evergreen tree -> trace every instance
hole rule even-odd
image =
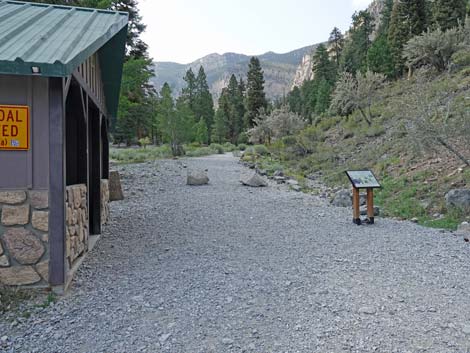
[[[328,43],[333,53],[333,57],[337,66],[339,66],[341,55],[343,49],[344,43],[344,37],[340,30],[336,27],[335,26],[330,35]]]
[[[148,45],[140,39],[141,34],[145,31],[146,25],[142,23],[142,17],[139,13],[138,4],[138,0],[111,0],[111,9],[118,11],[123,11],[129,13],[129,19],[127,39],[126,46],[127,44],[127,53],[129,57],[142,58],[148,58]],[[104,1],[98,1],[102,3]],[[97,0],[90,0],[93,1]]]
[[[206,123],[204,119],[200,119],[200,121],[196,123],[195,127],[196,133],[195,139],[197,143],[203,144],[207,144],[208,142],[209,136],[208,129]]]
[[[253,127],[254,118],[259,114],[259,110],[262,108],[266,109],[268,104],[265,96],[264,87],[264,75],[258,58],[252,57],[250,61],[249,66],[247,77],[247,86],[246,107],[247,111],[246,116],[246,127]]]
[[[211,131],[214,120],[214,104],[212,95],[210,92],[209,87],[207,82],[207,78],[203,67],[201,66],[199,69],[195,84],[196,88],[195,103],[193,110],[195,117],[197,121],[203,119],[209,132]],[[210,142],[210,132],[207,140]]]
[[[302,95],[301,90],[296,85],[288,95],[287,94],[286,100],[290,110],[291,111],[298,114],[302,114],[302,106],[303,104],[302,99]]]
[[[350,29],[350,35],[348,40],[345,45],[342,57],[341,64],[343,70],[354,74],[358,71],[365,72],[367,69],[367,53],[371,45],[370,37],[374,29],[373,21],[371,15],[366,11],[356,12],[352,17],[353,21],[352,27]]]
[[[327,80],[323,79],[319,82],[319,83],[316,96],[315,110],[315,113],[319,115],[327,111],[330,105],[330,99],[333,89],[333,85],[330,84]]]
[[[404,61],[402,57],[403,46],[407,43],[409,39],[416,35],[418,35],[425,31],[427,26],[427,19],[426,0],[401,0],[394,2],[391,16],[388,36],[388,40],[396,70],[398,74],[402,74],[404,67]]]
[[[186,83],[186,85],[182,90],[180,98],[188,105],[190,109],[194,112],[196,104],[196,95],[197,93],[196,78],[191,68],[189,68],[186,73],[183,79]]]
[[[375,39],[372,45],[368,52],[367,57],[368,68],[373,72],[377,73],[381,73],[385,75],[390,78],[395,76],[395,66],[393,62],[392,52],[391,52],[386,36],[382,35]]]
[[[436,26],[440,27],[444,31],[448,29],[463,25],[465,20],[467,7],[467,0],[435,0],[433,3],[433,20]]]
[[[313,57],[313,65],[314,79],[319,82],[323,80],[330,84],[334,84],[335,80],[336,73],[336,69],[334,63],[330,61],[329,55],[326,48],[322,43],[317,48]]]
[[[225,142],[228,134],[228,121],[230,114],[230,106],[227,93],[227,88],[223,88],[220,96],[218,102],[218,107],[217,111],[215,115],[214,124],[213,128],[212,135],[214,141],[220,143]]]

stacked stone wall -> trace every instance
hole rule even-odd
[[[26,286],[30,285],[41,286],[47,286],[49,273],[49,260],[48,227],[49,211],[48,191],[0,191],[0,284],[12,286]]]
[[[67,186],[66,191],[66,254],[67,264],[70,270],[72,268],[76,261],[88,251],[89,228],[87,198],[87,186],[84,184],[79,184],[77,185]]]

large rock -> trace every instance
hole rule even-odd
[[[29,219],[30,209],[29,205],[24,205],[22,206],[4,206],[2,210],[1,223],[6,226],[21,225],[25,225],[29,223]]]
[[[15,286],[35,284],[41,280],[41,278],[35,270],[30,266],[17,266],[19,267],[0,268],[0,283],[10,286]]]
[[[109,174],[109,201],[119,201],[124,199],[120,178],[118,171],[110,171]]]
[[[36,209],[40,209],[39,210],[48,208],[49,206],[48,195],[48,191],[30,191],[31,206]]]
[[[9,251],[10,255],[16,259],[20,264],[25,265],[36,264],[40,259],[44,253],[45,249],[41,241],[30,231],[23,228],[13,228],[7,230],[4,235],[5,244]]]
[[[26,199],[26,193],[23,191],[3,191],[1,192],[0,193],[0,203],[9,204],[11,205],[23,203]]]
[[[263,177],[256,173],[248,173],[246,174],[242,174],[240,178],[240,181],[243,185],[253,187],[264,187],[269,186],[267,182]]]
[[[189,171],[187,177],[187,185],[199,186],[200,185],[205,185],[209,183],[209,179],[207,173],[207,172],[200,170],[196,170],[192,171]]]
[[[465,210],[470,210],[470,189],[456,189],[448,192],[445,197],[446,201],[447,208],[449,209],[453,208],[457,208]]]
[[[352,207],[352,199],[351,192],[348,190],[339,190],[335,195],[331,203],[335,206],[340,207]]]

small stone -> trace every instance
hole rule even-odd
[[[10,205],[14,205],[23,203],[26,199],[26,193],[23,191],[2,191],[4,192],[0,192],[0,203],[8,204]]]
[[[15,258],[20,264],[25,265],[33,264],[37,263],[43,255],[45,250],[43,245],[39,239],[30,231],[23,228],[13,228],[7,230],[4,235],[4,239],[11,256]]]
[[[466,324],[468,325],[463,325],[462,330],[463,333],[467,335],[470,335],[470,325]]]
[[[299,185],[299,182],[293,179],[290,179],[285,182],[289,185],[295,186],[293,185]]]
[[[5,255],[1,256],[0,257],[0,267],[9,267],[10,265],[9,258]]]
[[[419,219],[415,217],[409,220],[414,223],[418,223],[419,221]]]
[[[30,191],[29,193],[32,207],[39,210],[46,209],[49,207],[48,195],[48,191]]]
[[[233,339],[227,338],[223,338],[222,341],[223,344],[226,345],[233,345],[234,341]]]
[[[373,315],[376,313],[376,309],[372,307],[363,307],[358,310],[358,311],[360,314],[364,314]]]
[[[48,232],[48,228],[49,212],[47,211],[34,211],[32,217],[32,225],[34,228],[43,232]]]
[[[159,337],[159,341],[162,345],[163,344],[171,337],[171,333],[167,333],[169,334],[164,334]]]
[[[2,224],[6,226],[21,225],[25,225],[29,223],[29,218],[30,208],[28,204],[23,206],[4,206],[2,210],[1,220]]]
[[[35,284],[41,280],[40,276],[34,270],[31,266],[17,266],[19,267],[0,268],[0,283],[11,286],[15,286]]]

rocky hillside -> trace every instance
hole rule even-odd
[[[208,80],[211,91],[217,100],[223,87],[227,86],[230,76],[233,74],[246,78],[246,74],[250,57],[246,55],[233,53],[226,53],[222,55],[218,54],[211,54],[186,65],[169,62],[156,62],[154,66],[155,74],[153,81],[154,86],[159,90],[165,82],[169,83],[175,95],[179,94],[184,85],[183,77],[186,71],[191,67],[196,74],[201,65],[204,67]],[[289,92],[297,69],[303,58],[307,54],[312,52],[315,46],[309,46],[282,54],[278,54],[271,51],[259,56],[264,72],[266,82],[265,87],[268,98],[273,99],[281,97]]]

